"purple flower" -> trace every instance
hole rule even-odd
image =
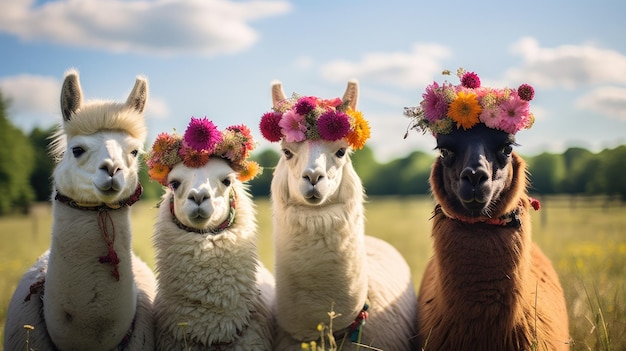
[[[282,117],[282,113],[278,112],[268,112],[263,115],[261,119],[260,126],[261,133],[265,139],[271,142],[277,142],[281,140],[283,136],[279,123]]]
[[[461,81],[462,86],[466,87],[467,88],[474,89],[480,87],[480,83],[481,83],[479,78],[478,75],[473,72],[467,72],[462,76]]]
[[[292,110],[288,110],[290,111],[285,112],[279,122],[279,126],[281,127],[281,131],[284,136],[287,142],[300,142],[306,140],[306,135],[305,133],[307,129],[306,122],[304,116],[300,115]]]
[[[303,116],[307,115],[310,112],[316,107],[316,98],[314,97],[301,97],[297,102],[294,107],[295,111],[299,114]]]
[[[527,84],[521,84],[518,89],[517,92],[518,96],[523,100],[527,101],[531,101],[534,97],[534,91],[533,87]]]
[[[424,110],[424,115],[425,119],[432,123],[433,121],[437,120],[446,116],[448,108],[448,103],[445,96],[444,91],[444,86],[440,87],[437,82],[432,82],[434,83],[427,87],[425,92],[422,96],[423,98],[422,107]]]
[[[333,111],[329,111],[322,114],[319,118],[317,122],[318,130],[321,138],[328,141],[333,141],[338,140],[345,137],[348,133],[350,129],[350,124],[348,115],[342,112]]]
[[[183,145],[198,151],[207,151],[212,152],[216,144],[220,142],[222,137],[221,134],[215,125],[205,117],[201,119],[192,117],[191,120],[185,132],[183,139]]]

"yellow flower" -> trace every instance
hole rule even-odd
[[[472,127],[479,122],[479,116],[482,112],[482,108],[479,103],[476,94],[462,91],[458,93],[456,98],[450,104],[447,115],[457,124],[457,128],[462,127],[466,130]]]
[[[363,148],[368,138],[371,136],[370,127],[368,123],[363,117],[361,112],[349,108],[346,112],[352,119],[351,124],[351,128],[346,137],[346,139],[353,149],[358,150]]]

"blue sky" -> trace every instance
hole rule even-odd
[[[360,85],[359,108],[372,127],[372,137],[368,143],[380,161],[401,157],[416,149],[430,152],[435,144],[432,137],[414,132],[404,141],[403,136],[409,121],[401,114],[404,106],[418,105],[423,89],[434,80],[442,81],[441,70],[462,68],[478,73],[484,86],[515,88],[524,82],[532,85],[537,93],[530,107],[537,120],[532,129],[518,132],[519,152],[531,155],[545,151],[560,152],[574,145],[597,151],[626,143],[626,23],[623,19],[626,2],[600,0],[592,2],[574,1],[377,1],[369,0],[321,1],[139,0],[17,0],[0,2],[0,91],[11,100],[10,120],[28,133],[34,126],[49,127],[61,121],[59,102],[60,87],[67,68],[79,69],[85,99],[125,100],[139,74],[149,79],[150,94],[146,116],[149,130],[149,145],[159,132],[184,131],[191,116],[211,118],[221,129],[234,124],[246,124],[252,129],[260,148],[279,148],[260,137],[258,123],[262,114],[271,108],[270,82],[275,79],[281,80],[288,96],[292,92],[329,98],[341,96],[349,79],[357,78]]]

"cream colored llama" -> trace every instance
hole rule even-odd
[[[274,83],[272,89],[274,111],[263,115],[260,126],[263,136],[270,141],[281,141],[282,155],[276,167],[271,185],[275,247],[275,265],[277,308],[276,316],[278,325],[277,350],[299,350],[302,342],[320,341],[319,323],[330,324],[329,311],[334,311],[336,315],[332,322],[332,329],[337,346],[343,350],[355,349],[357,342],[390,351],[411,350],[416,328],[416,298],[408,265],[396,249],[384,241],[364,234],[364,190],[350,159],[351,149],[361,149],[369,135],[369,127],[356,107],[359,87],[355,81],[350,81],[342,99],[325,100],[309,96],[286,99],[280,83]]]
[[[71,70],[66,74],[61,93],[61,107],[63,121],[52,144],[52,153],[58,160],[53,176],[52,212],[53,218],[51,246],[23,276],[11,300],[7,314],[4,350],[24,350],[27,341],[29,350],[153,350],[154,332],[152,306],[156,283],[153,272],[131,252],[130,206],[139,199],[141,188],[138,178],[138,156],[146,136],[143,113],[148,93],[147,81],[139,77],[125,104],[99,101],[84,104],[77,71]],[[33,327],[27,340],[25,325]]]
[[[434,133],[441,154],[432,168],[430,183],[437,205],[434,212],[432,234],[434,242],[434,254],[424,273],[419,294],[418,316],[419,348],[426,350],[569,350],[568,318],[563,294],[558,277],[549,260],[531,239],[530,208],[538,209],[538,202],[528,197],[526,167],[522,158],[512,151],[516,131],[532,126],[533,116],[528,109],[535,90],[525,84],[516,89],[496,89],[481,87],[477,74],[460,70],[461,85],[455,86],[447,83],[440,86],[436,83],[428,87],[420,107],[407,110],[407,116],[414,118],[414,128]]]
[[[256,243],[257,229],[254,204],[242,181],[254,177],[258,169],[256,163],[245,160],[255,144],[246,126],[232,126],[220,133],[209,120],[192,118],[184,137],[161,133],[154,144],[148,163],[151,177],[167,187],[161,203],[153,238],[155,247],[159,289],[154,303],[157,331],[157,350],[232,350],[271,351],[274,333],[273,309],[274,297],[274,278],[259,260]]]

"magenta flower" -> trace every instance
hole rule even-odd
[[[499,107],[500,109],[500,119],[498,128],[508,133],[513,134],[525,127],[530,117],[530,110],[528,101],[522,100],[518,95],[512,95],[509,99],[501,103]]]
[[[443,89],[443,87],[439,87],[438,82],[434,82],[426,88],[426,92],[421,96],[423,96],[422,107],[424,110],[424,115],[425,119],[432,123],[434,121],[444,117],[447,115],[448,105]]]
[[[344,113],[335,111],[329,111],[322,114],[319,118],[317,122],[318,130],[321,138],[328,141],[333,141],[338,140],[345,137],[348,133],[350,129],[350,124],[348,115]]]
[[[467,72],[462,76],[461,81],[462,86],[466,87],[467,88],[474,89],[480,87],[480,83],[481,83],[479,78],[478,75],[473,72]]]
[[[276,112],[266,112],[262,117],[260,123],[260,127],[261,133],[265,139],[271,142],[277,142],[281,140],[283,136],[279,123],[282,117],[282,113]]]
[[[301,97],[297,102],[294,107],[295,111],[299,114],[303,116],[307,115],[310,112],[315,109],[317,99],[314,97]]]
[[[215,125],[205,117],[201,119],[192,117],[191,120],[185,132],[183,139],[183,146],[192,148],[197,151],[207,151],[212,152],[216,144],[220,142],[222,137],[221,134]]]
[[[533,87],[527,84],[523,84],[521,85],[520,85],[517,91],[518,96],[523,100],[527,101],[531,101],[534,97],[534,91]]]
[[[306,140],[306,135],[305,133],[307,129],[305,120],[304,116],[300,115],[292,110],[289,110],[283,114],[282,118],[279,122],[279,126],[281,127],[281,131],[284,136],[287,142],[300,142]]]

